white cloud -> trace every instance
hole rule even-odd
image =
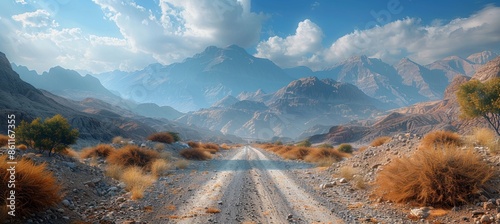
[[[283,38],[276,36],[270,37],[267,41],[263,41],[258,44],[256,56],[261,57],[268,58],[272,60],[276,63],[286,67],[297,65],[306,64],[313,58],[315,53],[321,50],[321,45],[323,34],[321,28],[311,21],[307,19],[298,24],[295,34],[289,36],[285,38]]]
[[[50,15],[47,11],[40,9],[37,10],[33,12],[28,12],[20,14],[14,15],[12,17],[13,20],[21,23],[23,27],[35,27],[39,28],[44,27],[55,27],[59,26],[50,16]]]
[[[434,22],[430,25],[423,25],[420,19],[408,18],[391,22],[381,27],[378,26],[367,30],[357,30],[338,39],[327,48],[322,49],[315,54],[305,51],[297,55],[285,54],[291,47],[282,38],[275,36],[266,41],[259,43],[256,56],[266,57],[285,67],[304,65],[317,69],[331,66],[354,55],[365,55],[380,58],[389,63],[394,63],[403,57],[408,57],[422,64],[426,64],[450,55],[456,55],[463,56],[484,50],[500,51],[500,8],[490,6],[467,18],[458,18],[447,23],[439,22]]]
[[[15,0],[15,2],[23,5],[27,4],[28,3],[24,0]]]

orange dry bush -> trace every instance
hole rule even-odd
[[[208,209],[207,207],[206,213],[212,213],[210,214],[220,213],[221,211],[221,210],[216,208],[210,207]]]
[[[286,159],[295,160],[303,160],[310,152],[311,151],[310,148],[302,147],[293,147],[290,151],[284,152],[281,156]]]
[[[114,147],[108,144],[100,144],[94,147],[88,148],[83,149],[81,153],[81,157],[83,158],[98,157],[102,157],[106,158],[110,155],[114,153],[116,150]]]
[[[62,153],[62,154],[73,158],[77,158],[76,159],[80,158],[80,156],[78,152],[70,148],[67,148],[63,150]]]
[[[202,149],[196,148],[192,148],[194,149],[184,149],[180,151],[180,155],[185,158],[191,160],[206,160],[211,159],[211,156],[209,152],[205,151]]]
[[[15,196],[16,206],[15,213],[16,217],[20,217],[40,211],[45,211],[47,208],[57,204],[61,201],[61,197],[60,193],[61,187],[56,181],[56,180],[50,171],[46,170],[46,164],[36,165],[31,161],[22,159],[15,166]],[[8,188],[8,184],[10,177],[9,169],[12,164],[7,164],[7,156],[0,156],[0,183],[0,193],[3,197],[0,197],[0,220],[7,220],[6,204],[8,204],[7,199],[11,189]]]
[[[5,146],[8,144],[9,137],[5,135],[1,135],[0,133],[0,147]]]
[[[201,147],[206,151],[211,152],[209,153],[214,154],[220,150],[218,149],[220,149],[218,145],[214,143],[205,143],[207,144],[202,144]]]
[[[336,150],[335,149],[327,148],[311,148],[311,149],[310,153],[303,159],[307,162],[317,162],[321,161],[325,159],[332,159],[335,161],[339,161],[344,155]]]
[[[137,146],[133,145],[129,145],[117,150],[113,153],[107,158],[108,163],[116,165],[125,166],[136,166],[148,169],[150,169],[152,162],[160,158],[159,153],[153,150],[141,148]]]
[[[448,146],[446,147],[441,147],[435,150],[418,150],[413,156],[394,160],[381,171],[377,177],[375,183],[376,187],[375,194],[387,200],[400,203],[416,202],[422,205],[428,205],[440,207],[451,207],[470,202],[473,195],[478,193],[484,185],[492,176],[492,171],[488,165],[477,155],[470,150],[463,150]]]
[[[375,147],[382,145],[391,140],[391,137],[387,136],[381,136],[383,137],[379,137],[373,140],[370,144],[370,146]]]
[[[450,146],[461,146],[463,143],[460,136],[456,133],[448,131],[447,131],[437,130],[439,131],[434,131],[427,134],[423,137],[420,144],[420,148],[423,149],[431,149],[438,148],[441,146],[449,145]]]
[[[155,133],[149,136],[148,137],[147,139],[155,142],[159,142],[163,143],[170,144],[175,142],[175,138],[174,137],[171,133],[167,132],[157,132],[159,133]]]
[[[24,151],[25,150],[27,150],[27,146],[25,144],[21,144],[17,146],[17,148]]]

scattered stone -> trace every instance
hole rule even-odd
[[[475,216],[483,215],[486,213],[484,211],[478,210],[474,210],[473,212],[472,210],[472,215]]]
[[[292,214],[288,214],[287,219],[289,220],[293,218],[293,215]]]
[[[68,207],[72,204],[66,199],[65,198],[62,202],[62,203],[64,206]]]
[[[410,211],[410,215],[418,218],[423,219],[427,218],[430,214],[429,211],[431,210],[427,207],[422,207],[420,208],[411,209]]]
[[[338,181],[341,183],[347,183],[348,181],[344,178],[342,178]]]
[[[492,221],[490,217],[491,216],[483,215],[480,220],[479,220],[481,224],[487,224],[492,223]]]
[[[483,209],[488,210],[494,209],[495,208],[495,204],[489,201],[488,202],[484,202],[483,205]]]

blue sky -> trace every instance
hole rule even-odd
[[[156,62],[167,64],[181,61],[211,45],[222,47],[232,44],[238,44],[256,56],[270,59],[282,67],[308,66],[315,70],[331,66],[351,56],[363,54],[381,59],[389,63],[395,63],[404,56],[423,64],[452,55],[466,56],[479,51],[490,50],[500,53],[500,1],[456,1],[386,0],[365,1],[353,0],[320,0],[316,1],[296,0],[285,1],[253,0],[144,0],[9,0],[0,2],[0,51],[6,53],[10,60],[41,72],[57,65],[72,69],[100,72],[115,70],[135,70]]]

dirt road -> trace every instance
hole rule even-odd
[[[321,200],[308,192],[308,186],[303,186],[290,175],[289,170],[310,168],[308,164],[278,159],[272,159],[260,150],[249,146],[243,147],[226,153],[221,157],[199,164],[196,170],[187,171],[168,183],[157,182],[156,190],[150,196],[152,207],[158,208],[146,215],[146,220],[156,223],[343,223]]]

